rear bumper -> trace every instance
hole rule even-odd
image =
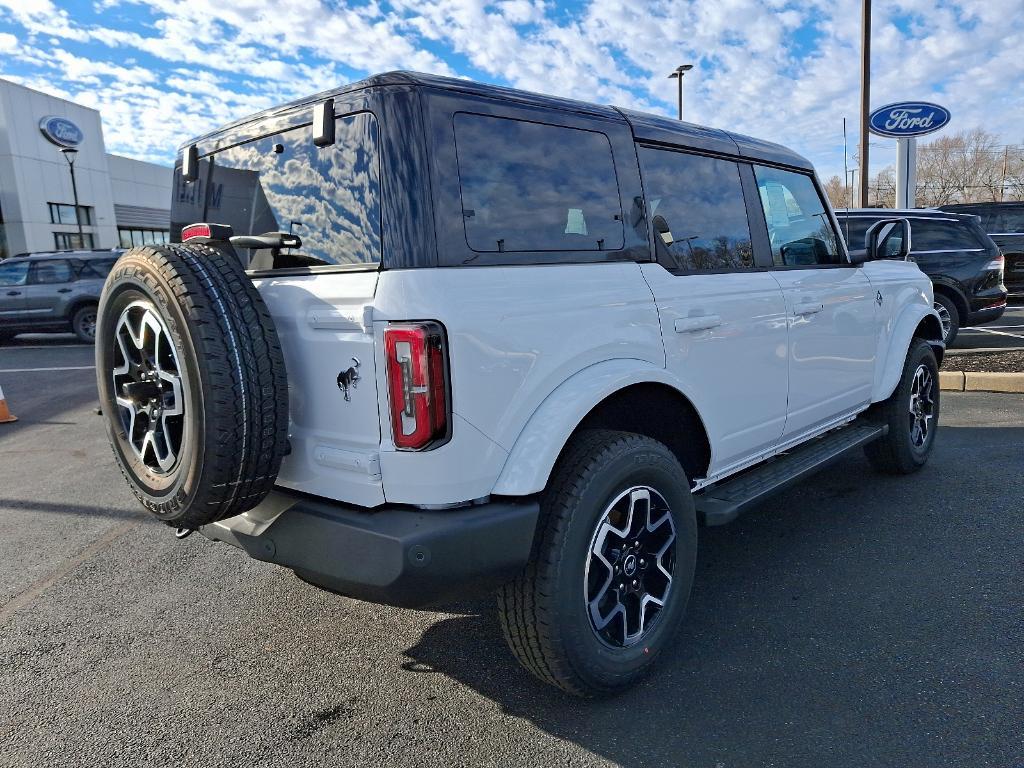
[[[498,501],[465,508],[431,511],[402,507],[361,510],[326,500],[277,490],[252,511],[199,529],[208,539],[230,543],[257,559],[289,567],[302,579],[325,589],[358,599],[404,607],[419,607],[453,601],[496,587],[514,578],[526,563],[531,549],[540,504],[534,499]]]
[[[989,307],[971,312],[963,324],[965,326],[970,326],[993,322],[1001,317],[1005,311],[1007,306],[1005,298],[1002,303],[996,306]]]

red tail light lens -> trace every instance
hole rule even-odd
[[[391,323],[384,333],[388,386],[393,439],[397,448],[407,450],[420,450],[430,447],[448,436],[449,428],[450,396],[447,372],[447,352],[443,327],[435,322]]]

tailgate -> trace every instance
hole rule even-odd
[[[302,276],[257,278],[255,282],[274,319],[287,366],[290,410],[289,438],[291,451],[282,464],[277,485],[370,508],[385,503],[379,463],[380,428],[372,324],[363,322],[373,301],[378,277],[376,270]]]

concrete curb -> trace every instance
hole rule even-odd
[[[940,371],[940,389],[947,391],[981,391],[1001,393],[1024,393],[1024,373],[1010,372],[975,372],[953,371]]]

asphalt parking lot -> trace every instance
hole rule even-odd
[[[955,351],[1009,349],[1024,349],[1024,302],[1018,300],[1010,304],[1001,318],[992,323],[971,327],[962,328],[952,347]]]
[[[1024,395],[943,394],[943,425],[931,464],[910,479],[881,477],[857,454],[728,527],[703,530],[694,598],[676,651],[647,683],[611,701],[571,700],[527,677],[505,648],[490,600],[474,600],[445,612],[405,611],[351,601],[307,587],[288,572],[195,536],[181,542],[137,508],[114,464],[94,408],[92,349],[51,340],[0,348],[0,384],[20,422],[0,426],[0,680],[0,766],[180,765],[185,766],[467,765],[786,766],[1019,766],[1024,764],[1024,515]]]

